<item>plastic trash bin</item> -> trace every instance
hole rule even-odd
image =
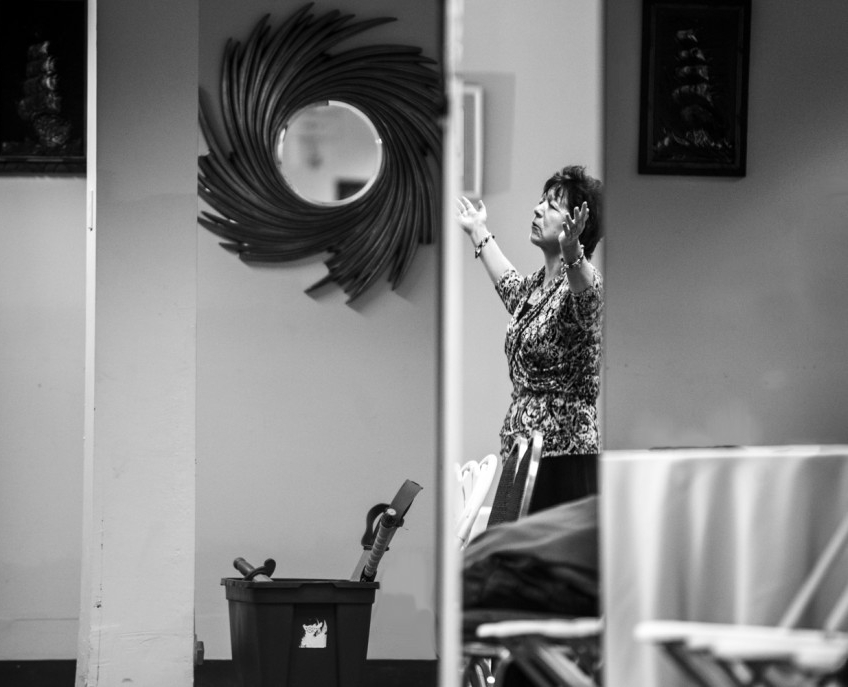
[[[344,580],[274,579],[270,581],[247,580],[240,578],[222,578],[228,604],[232,654],[236,676],[243,687],[359,687],[367,654],[372,606],[379,583]]]

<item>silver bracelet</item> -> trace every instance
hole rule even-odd
[[[585,253],[581,248],[581,252],[577,259],[570,263],[566,263],[563,257],[562,259],[564,269],[570,269],[579,267],[583,262],[585,257]]]
[[[495,238],[494,234],[489,233],[476,245],[474,255],[475,259],[479,258],[481,254],[483,248],[489,241],[491,239]]]

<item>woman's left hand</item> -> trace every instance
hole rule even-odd
[[[588,204],[584,202],[579,208],[575,207],[573,213],[565,212],[565,220],[562,224],[563,229],[560,233],[558,237],[560,245],[563,250],[577,242],[585,227],[589,214]]]

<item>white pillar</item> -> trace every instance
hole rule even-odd
[[[444,129],[444,165],[442,223],[447,229],[443,231],[440,258],[440,327],[439,418],[439,525],[438,540],[440,544],[438,576],[439,588],[439,620],[438,629],[439,687],[458,687],[461,667],[461,556],[456,543],[455,524],[451,509],[458,486],[453,466],[466,462],[462,455],[463,438],[462,347],[462,331],[463,235],[456,228],[454,199],[460,195],[463,144],[462,135],[461,85],[456,76],[456,66],[461,56],[464,4],[463,0],[449,0],[445,4],[445,59],[447,66],[450,106]]]
[[[196,181],[197,123],[198,0],[89,0],[89,136],[88,177],[89,225],[87,316],[84,530],[77,686],[143,685],[177,687],[192,685],[195,522]]]

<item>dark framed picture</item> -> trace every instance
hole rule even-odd
[[[643,174],[746,176],[747,102],[751,0],[643,0],[641,98],[638,172]]]
[[[86,76],[87,67],[86,44],[87,21],[85,0],[3,0],[0,4],[0,174],[81,174],[85,172]]]

